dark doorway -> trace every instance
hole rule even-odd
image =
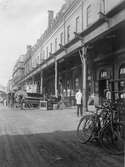
[[[108,82],[105,80],[99,80],[99,95],[100,103],[102,103],[104,101],[105,97],[106,83]]]

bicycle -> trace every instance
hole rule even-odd
[[[96,106],[96,108],[97,108],[95,113],[92,113],[81,118],[77,127],[77,135],[81,143],[85,144],[86,143],[90,141],[95,140],[99,142],[104,149],[106,151],[109,153],[118,155],[124,153],[124,148],[125,132],[125,128],[124,124],[120,123],[118,116],[119,115],[118,113],[111,104],[109,105],[106,104],[101,106]]]

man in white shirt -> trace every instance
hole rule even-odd
[[[82,94],[80,89],[79,89],[75,96],[77,107],[77,116],[81,115],[82,117]]]

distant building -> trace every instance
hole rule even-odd
[[[0,85],[0,102],[3,102],[4,98],[5,100],[7,96],[6,97],[7,93],[6,87],[5,87],[2,85]]]
[[[0,85],[0,91],[3,92],[7,92],[6,87],[2,85]]]
[[[11,82],[10,80],[10,85],[11,85],[13,90],[17,89],[19,89],[17,88],[21,86],[19,82],[23,79],[24,75],[24,55],[21,55],[18,59],[13,69],[12,78]]]
[[[9,80],[7,84],[7,93],[12,92],[13,88],[14,83],[13,85],[13,79],[12,78],[10,79]]]

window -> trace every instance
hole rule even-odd
[[[52,43],[50,43],[50,53],[52,53]]]
[[[92,10],[92,6],[90,4],[87,8],[87,25],[88,27],[91,23]]]
[[[46,59],[45,54],[45,50],[43,50],[42,53],[42,60],[45,60]]]
[[[125,64],[122,64],[119,70],[119,80],[120,78],[119,83],[119,92],[120,90],[119,96],[121,99],[125,99]]]
[[[55,51],[57,51],[57,37],[55,40]]]
[[[38,64],[40,64],[40,54],[39,52],[38,59]]]
[[[70,24],[67,28],[67,42],[71,41],[70,40]]]
[[[30,66],[30,72],[32,69],[32,63],[31,59],[29,60]]]
[[[46,58],[48,58],[48,46],[46,49]]]
[[[125,66],[124,66],[120,68],[120,76],[122,79],[122,76],[125,76]]]
[[[36,59],[36,64],[39,64],[39,56],[37,54]]]
[[[41,48],[40,55],[40,62],[44,61],[43,60],[43,52]]]
[[[76,19],[76,32],[80,31],[79,30],[79,15]]]
[[[108,72],[104,70],[103,69],[100,73],[100,78],[101,80],[104,79],[108,78]]]
[[[60,44],[63,44],[63,32],[61,32],[60,37]]]
[[[105,5],[105,0],[101,0],[100,3],[100,11],[103,13],[105,13],[105,7],[106,3]]]

